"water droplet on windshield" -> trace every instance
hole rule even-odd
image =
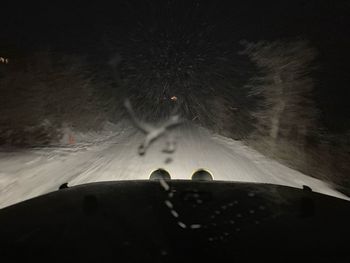
[[[186,224],[182,223],[184,222],[179,221],[178,224],[180,227],[185,229],[187,227]]]
[[[171,210],[173,207],[172,203],[168,200],[165,201],[166,206],[170,208]]]
[[[168,191],[170,188],[166,181],[165,181],[162,177],[159,181],[161,185],[164,189],[166,191]]]
[[[260,210],[265,210],[265,207],[261,205],[259,207]]]
[[[171,214],[176,218],[180,216],[178,214],[175,210],[171,210]]]

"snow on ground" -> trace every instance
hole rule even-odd
[[[120,126],[110,125],[106,131],[100,134],[77,135],[75,145],[61,145],[46,147],[39,147],[24,151],[18,151],[0,150],[0,208],[8,206],[58,189],[61,184],[68,182],[68,186],[100,181],[148,179],[151,172],[156,169],[163,168],[169,171],[173,179],[190,179],[193,172],[201,167],[211,171],[215,180],[268,183],[300,188],[304,185],[311,187],[313,191],[349,200],[346,196],[334,190],[326,183],[298,172],[265,157],[246,146],[241,142],[213,134],[202,128],[186,125],[181,126],[171,131],[172,136],[176,138],[177,148],[173,154],[163,152],[167,141],[165,137],[161,137],[150,146],[145,155],[141,156],[138,153],[138,148],[144,139],[144,135],[133,127],[120,124]]]

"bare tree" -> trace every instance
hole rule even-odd
[[[99,130],[107,118],[98,90],[102,90],[102,85],[97,79],[97,75],[83,57],[50,52],[49,50],[40,52],[14,59],[1,71],[0,82],[0,144],[32,145],[49,143],[53,141],[58,141],[62,135],[61,129],[64,122],[81,133],[92,129]]]
[[[315,127],[317,112],[312,99],[312,92],[314,84],[310,74],[313,68],[313,63],[316,56],[315,50],[309,46],[308,42],[304,41],[298,41],[288,42],[276,41],[271,43],[262,41],[257,43],[244,43],[245,49],[242,53],[248,55],[250,59],[254,62],[260,71],[260,75],[254,78],[250,84],[251,91],[251,95],[260,97],[262,100],[261,106],[254,114],[257,120],[257,130],[274,141],[281,139],[294,139],[302,143],[305,138]]]

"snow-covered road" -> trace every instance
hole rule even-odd
[[[190,179],[193,172],[201,167],[211,171],[215,180],[220,180],[269,183],[290,186],[300,188],[304,185],[308,185],[314,191],[346,199],[349,199],[342,194],[332,189],[325,183],[298,172],[265,157],[241,143],[227,138],[212,134],[203,128],[184,125],[173,130],[172,134],[177,138],[177,150],[171,154],[162,151],[166,143],[165,137],[161,137],[153,143],[144,156],[138,155],[138,147],[142,142],[144,135],[131,126],[124,126],[101,136],[99,141],[85,142],[78,143],[73,146],[67,146],[38,148],[25,151],[0,151],[0,208],[46,193],[56,190],[63,183],[68,182],[69,186],[80,184],[100,181],[148,179],[151,172],[158,168],[164,168],[169,171],[173,179]]]

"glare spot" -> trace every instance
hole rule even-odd
[[[201,225],[199,224],[193,224],[189,227],[192,229],[197,229],[201,228]]]

